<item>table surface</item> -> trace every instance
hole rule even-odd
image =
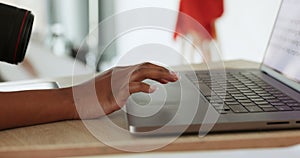
[[[36,156],[38,157],[46,155],[50,157],[57,156],[74,156],[91,155],[110,154],[127,153],[104,144],[91,134],[82,121],[78,120],[79,121],[65,121],[26,127],[0,131],[0,157],[13,156]],[[300,130],[281,130],[279,131],[266,131],[244,132],[234,132],[227,133],[209,134],[203,138],[199,138],[198,135],[184,135],[179,137],[173,142],[162,148],[155,150],[156,152],[175,151],[215,150],[228,149],[252,148],[273,147],[280,147],[294,145],[300,143]],[[118,146],[129,146],[137,149],[149,145],[156,145],[168,141],[170,137],[168,136],[142,137],[129,136],[127,139],[122,139],[114,142]],[[240,60],[230,61],[225,63],[227,68],[258,68],[259,64]],[[119,126],[126,128],[126,122],[124,113],[120,111],[109,116],[109,118]],[[61,85],[66,86],[71,83],[71,79],[65,78],[59,81]],[[108,136],[112,131],[104,131],[97,135]],[[103,123],[98,125],[101,127],[105,127],[105,122]],[[195,67],[201,69],[202,67],[196,64]],[[101,121],[101,119],[96,120],[90,120],[91,122],[96,121]]]

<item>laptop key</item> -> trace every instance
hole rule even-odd
[[[255,101],[254,100],[255,104],[260,105],[268,104],[268,102],[264,101]]]
[[[215,98],[211,98],[210,103],[223,104],[223,101],[219,99]]]
[[[249,95],[247,94],[251,93],[253,92],[251,90],[239,90],[243,93],[245,94],[243,95]]]
[[[240,88],[244,88],[244,86],[241,82],[240,84],[235,84],[234,87],[238,89]]]
[[[277,99],[276,99],[266,99],[268,102],[273,103],[277,103],[281,101]]]
[[[227,105],[223,105],[223,109],[226,111],[230,111],[231,110]]]
[[[258,93],[264,91],[262,92],[267,93],[261,88],[252,88],[250,89],[256,93]]]
[[[231,94],[232,96],[236,98],[237,97],[244,97],[244,95],[239,92],[235,94]]]
[[[247,96],[247,97],[252,96],[257,96],[256,93],[251,92],[247,92],[243,94]]]
[[[256,86],[248,86],[248,88],[250,88],[252,90],[257,88],[261,88],[260,87],[255,85]]]
[[[257,88],[257,90],[253,90],[256,92],[254,93],[260,94],[264,94],[268,93],[268,92],[261,88]]]
[[[263,110],[257,106],[246,106],[246,109],[250,112],[263,112]]]
[[[243,107],[244,106],[238,105],[229,105],[229,106],[233,112],[238,113],[246,113],[249,111]]]
[[[247,87],[252,86],[257,86],[253,83],[247,83],[245,84]]]
[[[273,89],[267,89],[267,91],[275,96],[280,97],[278,96],[282,96],[285,94],[281,94],[283,93],[279,91],[272,88]]]
[[[241,91],[242,92],[250,92],[248,91],[252,92],[248,89],[250,88],[244,87],[238,87],[237,89]]]
[[[260,98],[251,98],[252,101],[257,102],[262,101],[266,101],[264,99]]]
[[[217,106],[213,105],[215,108],[215,109],[219,110],[230,111],[230,108],[229,107],[225,105],[221,105]]]
[[[246,107],[249,106],[258,106],[256,104],[252,103],[242,103],[242,105]]]
[[[292,109],[296,111],[300,111],[300,107],[292,107]]]
[[[238,100],[238,102],[243,103],[252,103],[252,101],[248,99],[244,99],[242,100]]]
[[[281,111],[292,111],[293,109],[288,106],[276,106],[277,109]]]
[[[235,99],[231,98],[232,99],[226,99],[225,97],[225,102],[235,102]]]
[[[285,95],[283,96],[278,96],[277,98],[283,101],[284,100],[293,100],[293,99]],[[274,96],[275,96],[275,95],[274,94]]]
[[[287,103],[288,106],[293,107],[300,107],[300,104],[298,103]]]
[[[260,93],[262,94],[258,94],[262,97],[267,97],[272,95],[268,93]]]
[[[296,103],[296,101],[294,100],[284,100],[281,102],[288,103]]]
[[[262,98],[267,99],[277,99],[273,96],[262,96]]]
[[[241,97],[235,97],[235,99],[240,100],[244,100],[248,99],[248,98],[244,96],[239,96]]]
[[[285,104],[280,102],[271,103],[273,102],[269,103],[274,106],[285,106]]]
[[[225,104],[228,105],[239,105],[240,103],[236,101],[231,102],[229,101],[225,101]]]
[[[266,107],[261,109],[263,109],[263,111],[268,112],[273,112],[278,111],[276,108],[272,107]]]
[[[269,104],[262,104],[257,106],[260,106],[258,107],[265,108],[273,108],[273,106]]]
[[[260,96],[256,95],[251,95],[247,96],[248,98],[253,99],[258,98],[262,98]]]

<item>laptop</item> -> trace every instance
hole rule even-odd
[[[180,133],[196,133],[200,131],[204,128],[202,132],[215,132],[238,131],[261,130],[286,129],[300,128],[300,13],[297,8],[300,8],[300,1],[294,0],[283,0],[276,19],[263,61],[259,69],[226,69],[225,74],[225,80],[218,80],[218,72],[198,71],[191,73],[190,71],[180,72],[180,82],[173,83],[160,87],[158,91],[152,94],[135,94],[130,97],[126,106],[128,126],[130,133],[135,134],[157,134]]]

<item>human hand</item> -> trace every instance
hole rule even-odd
[[[128,98],[131,94],[141,92],[148,93],[152,93],[156,90],[156,86],[150,86],[142,81],[146,79],[151,79],[159,82],[163,84],[167,84],[169,82],[174,82],[178,80],[178,77],[175,72],[170,71],[163,67],[149,63],[145,63],[137,65],[122,67],[116,67],[109,70],[103,73],[98,76],[93,80],[87,82],[76,87],[80,89],[80,98],[75,98],[77,105],[77,110],[74,117],[76,119],[85,119],[96,118],[101,116],[106,115],[118,110],[124,106]],[[90,94],[96,93],[90,88],[94,86],[95,88],[97,97],[98,104],[91,101],[93,96],[95,96]],[[101,108],[97,107],[100,103]]]

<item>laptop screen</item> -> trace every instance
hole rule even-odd
[[[273,76],[288,84],[297,89],[297,86],[299,86],[300,80],[300,14],[299,10],[300,6],[300,0],[283,0],[273,30],[266,53],[262,65],[262,69],[268,72]]]

